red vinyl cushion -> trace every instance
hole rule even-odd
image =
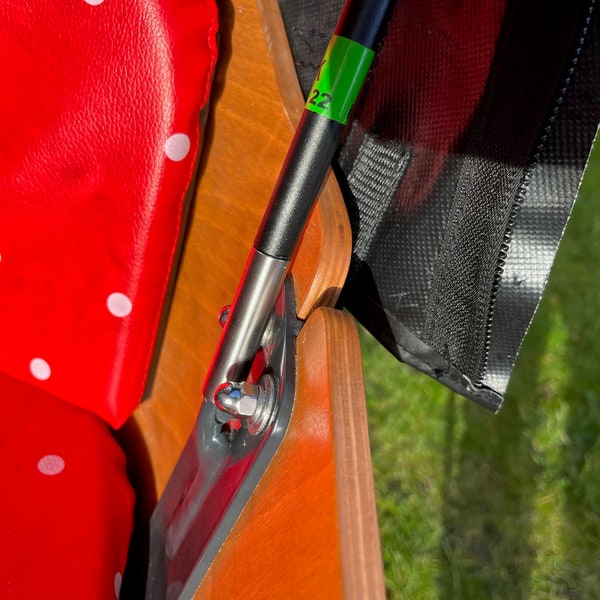
[[[58,2],[0,0],[0,332],[0,371],[95,413],[114,426],[122,425],[142,395],[180,231],[183,203],[192,178],[200,142],[199,113],[208,100],[211,76],[216,58],[217,11],[212,0],[62,0]]]
[[[93,600],[117,598],[126,561],[132,526],[134,496],[125,473],[125,459],[107,424],[91,413],[9,377],[0,374],[1,405],[0,432],[0,468],[2,475],[2,491],[0,498],[0,598],[7,599],[61,598]]]

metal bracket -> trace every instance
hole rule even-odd
[[[295,340],[298,324],[295,314],[293,287],[288,278],[279,297],[260,344],[260,349],[250,370],[248,381],[241,384],[228,383],[220,389],[221,406],[207,399],[203,402],[196,426],[182,453],[171,478],[150,520],[150,557],[146,598],[152,600],[178,598],[191,598],[269,464],[284,437],[292,412],[295,376]]]

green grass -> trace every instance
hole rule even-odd
[[[502,412],[497,417],[448,391],[430,379],[397,362],[365,332],[361,331],[375,479],[387,586],[390,598],[488,599],[600,599],[600,351],[600,146],[590,164],[580,195],[557,258],[546,293],[521,352]]]

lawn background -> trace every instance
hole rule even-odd
[[[390,598],[443,599],[600,599],[600,371],[598,363],[600,356],[600,148],[595,149],[578,200],[554,266],[546,293],[519,357],[502,412],[497,417],[448,390],[397,361],[365,332],[361,331],[373,463],[388,594]]]

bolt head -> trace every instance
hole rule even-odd
[[[240,416],[249,418],[253,416],[256,410],[257,406],[257,398],[251,396],[247,396],[243,395],[240,399],[238,405],[238,411]]]
[[[237,418],[246,419],[251,418],[256,412],[259,401],[260,388],[257,385],[246,382],[227,382],[219,387],[215,394],[215,403],[219,409],[224,411]]]

